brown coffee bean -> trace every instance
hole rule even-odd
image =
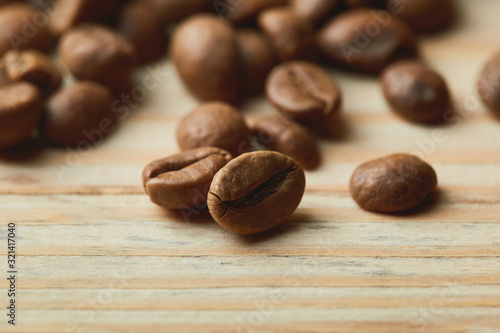
[[[4,84],[6,84],[24,81],[29,82],[37,86],[41,91],[44,97],[48,96],[58,89],[61,83],[62,79],[61,73],[50,57],[36,50],[27,50],[22,52],[14,51],[8,51],[2,59],[3,64],[2,69],[4,73],[2,76],[6,78]]]
[[[336,84],[330,76],[320,67],[312,63],[301,61],[293,61],[281,65],[275,68],[268,77],[266,85],[266,94],[270,102],[282,113],[290,118],[298,120],[324,120],[329,118],[338,112],[341,104],[341,94]]]
[[[119,0],[71,0],[69,1],[54,1],[54,7],[50,13],[50,22],[49,26],[51,31],[54,36],[59,36],[65,32],[81,23],[91,21],[103,21],[110,17],[116,8]]]
[[[377,74],[391,63],[397,60],[417,57],[418,53],[415,36],[411,30],[404,22],[385,11],[372,9],[357,9],[348,11],[333,18],[319,33],[318,39],[319,47],[323,53],[327,57],[335,64],[348,69],[369,73]]]
[[[280,6],[284,6],[288,4],[288,0],[239,0],[235,2],[234,0],[221,0],[214,3],[215,9],[217,13],[227,18],[231,23],[235,24],[239,24],[247,22],[255,18],[262,11],[268,8],[273,7]]]
[[[175,21],[179,21],[192,15],[197,14],[201,12],[210,10],[214,0],[145,0],[150,2],[154,7],[156,12],[163,18],[163,20],[168,22]]]
[[[200,14],[183,21],[177,28],[172,38],[171,53],[172,59],[181,78],[189,90],[197,97],[203,100],[211,100],[234,101],[240,93],[240,77],[241,59],[237,43],[235,30],[226,22],[214,15],[208,14]]]
[[[42,95],[37,87],[29,83],[23,82],[16,83],[0,88],[0,150],[23,142],[30,138],[31,135],[36,128],[38,124],[43,106]]]
[[[119,93],[127,86],[130,81],[131,72],[135,69],[138,63],[137,55],[134,47],[127,38],[118,34],[104,26],[93,24],[83,24],[66,32],[62,37],[59,47],[59,55],[63,63],[67,66],[71,73],[81,80],[89,80],[98,82],[108,86],[115,92]]]
[[[397,13],[397,16],[404,20],[415,32],[424,34],[437,32],[447,28],[452,24],[455,19],[455,12],[452,0],[442,0],[438,1],[432,0],[406,0],[400,1],[393,0],[388,2],[388,10],[395,9],[391,11]]]
[[[231,105],[221,102],[207,102],[200,105],[180,121],[177,130],[177,139],[179,146],[182,150],[187,150],[207,146],[211,146],[220,148],[229,151],[234,157],[250,150],[249,140],[251,137],[251,133],[240,113]]]
[[[289,120],[281,116],[275,115],[270,116],[261,116],[254,121],[252,128],[259,143],[271,149],[289,156],[294,159],[306,170],[312,170],[318,168],[320,161],[320,155],[316,140],[306,128],[295,122]]]
[[[440,74],[419,61],[401,61],[388,66],[383,72],[381,76],[381,84],[386,99],[396,113],[411,121],[422,123],[431,123],[442,122],[448,110],[450,110],[451,100],[449,91],[446,83]]]
[[[9,50],[18,50],[35,49],[45,52],[49,50],[53,39],[46,24],[43,20],[45,19],[45,13],[37,10],[34,6],[21,3],[14,3],[0,7],[0,56],[2,56]]]
[[[292,0],[291,5],[297,17],[302,21],[309,21],[315,25],[319,25],[321,23],[331,15],[332,15],[334,10],[339,6],[340,0],[309,0],[305,1],[303,0]]]
[[[396,154],[390,156],[370,161],[357,168],[352,177],[350,183],[350,191],[353,198],[362,208],[370,211],[390,213],[404,211],[419,205],[437,186],[437,177],[435,172],[431,166],[418,158],[414,156],[405,154]]]
[[[257,17],[258,24],[262,31],[266,33],[273,45],[275,51],[278,57],[282,61],[286,61],[300,59],[307,60],[314,59],[316,55],[316,47],[314,35],[314,28],[311,22],[305,21],[301,21],[297,16],[293,9],[289,7],[277,7],[265,10]]]
[[[100,143],[103,138],[114,131],[118,120],[118,114],[112,111],[111,106],[113,99],[112,95],[109,89],[97,83],[81,81],[73,84],[61,90],[55,94],[48,100],[42,120],[41,133],[44,138],[52,143],[60,145],[81,146],[85,148],[90,145]]]
[[[242,61],[242,73],[243,89],[246,94],[250,95],[260,93],[264,90],[264,87],[267,76],[276,63],[277,61],[274,51],[268,39],[261,33],[257,31],[249,29],[242,29],[237,31],[237,39]]]
[[[193,207],[199,207],[205,203],[210,185],[215,174],[232,159],[231,154],[224,150],[212,147],[204,147],[196,149],[185,151],[170,157],[152,162],[143,170],[143,181],[144,187],[152,202],[162,207],[172,209],[181,209]]]
[[[496,115],[500,117],[500,53],[498,53],[488,62],[482,71],[479,79],[478,88],[479,94],[481,98],[491,111],[493,111]]]
[[[216,174],[212,182],[208,196],[208,205],[210,213],[217,223],[227,230],[237,234],[250,235],[264,232],[286,221],[294,212],[300,203],[305,190],[305,178],[304,171],[293,159],[280,153],[263,151],[244,154],[230,162]]]
[[[143,0],[134,0],[125,4],[121,10],[118,22],[118,30],[127,37],[134,45],[141,62],[145,63],[157,60],[166,54],[167,46],[167,38],[163,22],[154,11],[154,7],[150,3]]]

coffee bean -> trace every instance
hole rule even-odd
[[[16,3],[0,6],[0,56],[2,56],[9,50],[20,50],[33,49],[48,52],[53,40],[45,21],[46,17],[44,12],[39,11],[33,6],[26,4]]]
[[[283,6],[287,5],[288,0],[240,0],[236,1],[232,0],[223,0],[218,2],[215,6],[215,11],[227,18],[232,24],[239,24],[247,22],[253,19],[262,11],[270,7]]]
[[[120,93],[127,88],[130,81],[131,72],[135,69],[138,63],[137,55],[134,47],[126,37],[120,35],[106,27],[96,24],[83,24],[66,32],[62,37],[59,47],[59,55],[62,61],[75,76],[81,80],[89,80],[98,82],[108,86],[116,93]]]
[[[264,86],[267,76],[277,61],[277,60],[272,47],[268,39],[261,33],[255,30],[247,29],[240,29],[237,33],[237,39],[242,61],[242,75],[243,89],[246,94],[249,95],[260,93],[264,90]]]
[[[400,1],[392,0],[394,3],[394,12],[397,12],[397,16],[404,20],[415,32],[424,34],[437,32],[445,29],[451,25],[455,19],[455,12],[452,0],[442,0],[438,1],[432,0],[417,0],[419,1],[410,0]],[[389,9],[391,9],[391,1],[388,2]]]
[[[200,14],[183,21],[177,28],[172,38],[171,53],[172,59],[181,78],[189,90],[197,97],[204,100],[234,101],[239,96],[241,84],[239,79],[241,64],[240,55],[237,43],[235,30],[226,22],[214,15],[208,14]]]
[[[372,74],[377,74],[392,62],[402,59],[413,58],[418,54],[415,35],[406,24],[386,11],[371,9],[356,9],[341,14],[335,17],[325,25],[319,33],[318,39],[319,47],[323,54],[335,64],[344,68]]]
[[[282,61],[286,61],[299,59],[308,60],[314,59],[316,55],[316,48],[313,24],[307,21],[301,21],[294,11],[289,7],[278,7],[268,9],[262,12],[257,19],[258,24],[262,31],[266,33],[273,45],[278,58]]]
[[[254,152],[245,154],[231,161],[216,174],[212,182],[208,196],[208,205],[210,213],[217,223],[227,230],[237,234],[247,235],[261,233],[279,225],[288,219],[294,212],[298,206],[304,193],[305,185],[305,175],[301,167],[292,159],[282,154],[274,152]]]
[[[113,132],[115,129],[118,118],[118,114],[112,111],[111,106],[113,99],[112,95],[109,89],[97,83],[84,81],[75,83],[61,90],[55,94],[49,99],[42,119],[41,132],[42,136],[47,140],[55,144],[62,145],[78,146],[80,148],[86,148],[91,145],[100,143],[104,137]]]
[[[500,53],[497,53],[492,59],[488,61],[481,73],[479,80],[478,87],[479,94],[481,98],[491,111],[493,111],[496,115],[500,116]]]
[[[29,83],[23,82],[16,83],[0,88],[0,150],[23,142],[30,138],[31,135],[36,128],[38,124],[43,106],[43,102],[41,93],[37,87]]]
[[[118,0],[72,0],[68,1],[54,1],[54,6],[50,13],[50,17],[49,26],[51,31],[54,36],[59,36],[65,32],[81,23],[89,21],[103,21],[109,17],[117,7]]]
[[[185,151],[170,157],[152,162],[143,170],[143,181],[144,187],[152,202],[162,207],[173,209],[180,209],[194,207],[199,207],[206,202],[208,191],[212,180],[216,173],[232,159],[231,154],[224,150],[212,147],[203,147],[197,149]]]
[[[182,150],[187,150],[207,146],[217,147],[229,151],[234,157],[250,150],[250,146],[249,141],[251,137],[251,132],[248,128],[243,118],[236,108],[230,105],[222,102],[208,102],[198,106],[190,113],[181,120],[177,129],[177,140],[179,145]]]
[[[151,3],[154,7],[156,12],[162,17],[164,21],[168,22],[175,21],[179,21],[192,15],[211,9],[211,6],[214,0],[145,0]]]
[[[437,177],[435,172],[432,167],[415,156],[404,154],[397,154],[386,157],[370,161],[357,168],[352,177],[350,183],[350,191],[353,198],[362,208],[370,211],[390,213],[404,211],[417,206],[437,187]]]
[[[297,17],[302,21],[307,21],[312,23],[317,26],[330,16],[332,15],[334,10],[339,6],[340,0],[310,0],[306,1],[302,0],[292,0],[291,5]]]
[[[48,96],[58,89],[61,83],[62,79],[61,73],[50,57],[36,50],[21,51],[23,52],[13,51],[8,51],[2,59],[3,66],[1,66],[4,73],[5,80],[4,84],[26,81],[36,85],[41,91],[44,97]]]
[[[391,65],[384,70],[381,76],[381,83],[385,97],[395,112],[407,119],[411,121],[422,123],[434,123],[443,121],[446,113],[450,108],[450,94],[446,83],[440,74],[419,61],[401,61]]]
[[[134,0],[125,4],[122,9],[118,21],[118,30],[127,37],[134,45],[141,62],[145,63],[157,60],[166,54],[167,46],[167,38],[163,22],[156,14],[153,7],[150,3],[143,0]]]
[[[266,85],[266,94],[271,103],[282,113],[290,118],[300,120],[317,120],[319,121],[327,119],[338,112],[341,104],[341,94],[336,84],[330,76],[320,67],[312,63],[301,61],[295,61],[281,64],[273,70],[268,77]]]
[[[320,162],[320,155],[316,140],[306,128],[295,122],[289,120],[281,116],[275,115],[271,116],[262,116],[256,119],[252,128],[259,143],[271,149],[289,156],[297,161],[304,169],[311,170],[317,168]]]

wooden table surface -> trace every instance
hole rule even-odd
[[[494,0],[458,1],[462,16],[458,25],[451,32],[422,40],[423,56],[445,76],[462,111],[446,126],[424,127],[407,123],[390,113],[375,79],[332,71],[345,95],[343,120],[334,139],[320,142],[325,161],[319,171],[307,173],[307,191],[300,206],[289,222],[265,235],[244,238],[226,232],[203,213],[186,222],[181,214],[162,210],[151,203],[141,188],[140,174],[147,162],[176,152],[175,129],[179,118],[197,104],[183,89],[170,62],[150,66],[143,76],[153,72],[160,85],[147,91],[147,100],[139,107],[133,107],[118,131],[101,145],[88,151],[46,148],[22,162],[12,156],[1,156],[0,177],[1,252],[6,256],[7,222],[17,223],[17,327],[6,325],[5,309],[1,315],[0,332],[355,332],[500,332],[500,121],[490,116],[476,97],[475,81],[484,62],[500,47],[500,1]],[[356,206],[348,193],[348,181],[355,167],[363,161],[395,152],[417,153],[433,164],[439,176],[439,190],[418,210],[396,216],[367,213]],[[251,102],[244,107],[247,117],[273,110],[263,99]],[[7,290],[7,281],[2,278],[1,288]],[[6,302],[6,293],[2,292],[2,307]]]

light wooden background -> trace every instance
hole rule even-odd
[[[459,1],[462,18],[454,31],[422,41],[423,56],[443,73],[463,111],[460,121],[441,127],[421,127],[404,122],[389,112],[375,79],[332,71],[345,95],[343,132],[334,140],[321,142],[324,163],[319,171],[307,174],[308,187],[301,206],[287,224],[263,236],[241,237],[226,232],[204,215],[185,223],[181,215],[156,208],[143,193],[140,181],[141,170],[150,161],[177,152],[174,136],[177,119],[197,104],[182,88],[171,65],[167,61],[158,68],[165,75],[160,88],[149,91],[148,101],[130,114],[117,133],[96,149],[81,154],[46,148],[32,160],[18,162],[3,158],[0,164],[0,251],[5,254],[7,222],[17,222],[18,279],[18,327],[6,326],[6,311],[1,311],[0,332],[302,332],[500,332],[500,122],[488,114],[475,95],[475,80],[484,62],[500,47],[500,0]],[[396,152],[423,151],[418,142],[426,142],[426,157],[438,172],[440,190],[420,210],[397,216],[379,215],[361,211],[350,198],[347,188],[349,177],[357,165],[369,159]],[[262,99],[245,106],[247,116],[272,110]],[[429,145],[436,130],[444,130],[446,139]],[[59,179],[55,170],[63,165],[65,173]],[[7,289],[6,279],[1,279],[0,288]],[[2,307],[6,300],[6,292],[2,291]],[[0,266],[7,271],[5,258]]]

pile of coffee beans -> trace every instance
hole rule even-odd
[[[120,116],[114,110],[132,88],[131,75],[140,66],[160,59],[169,54],[182,82],[201,104],[180,120],[176,134],[181,153],[149,164],[143,172],[144,187],[153,202],[168,209],[206,207],[218,223],[226,229],[239,234],[251,234],[263,232],[285,221],[297,208],[305,189],[304,171],[319,168],[322,159],[317,135],[338,122],[343,99],[341,89],[325,68],[331,67],[368,75],[379,75],[384,96],[394,112],[410,122],[427,124],[443,122],[452,111],[452,97],[444,78],[420,58],[418,40],[420,35],[441,32],[455,23],[455,9],[451,0],[101,0],[50,1],[48,7],[13,0],[0,3],[0,149],[11,148],[34,137],[58,146],[79,146],[98,143],[117,128]],[[391,213],[413,208],[435,189],[438,180],[432,168],[416,157],[400,154],[369,162],[359,167],[351,179],[351,193],[356,202],[367,210]],[[491,111],[500,116],[500,54],[486,65],[479,82],[479,94]],[[248,120],[240,110],[241,102],[264,93],[277,113]],[[73,78],[61,83],[67,74]]]

